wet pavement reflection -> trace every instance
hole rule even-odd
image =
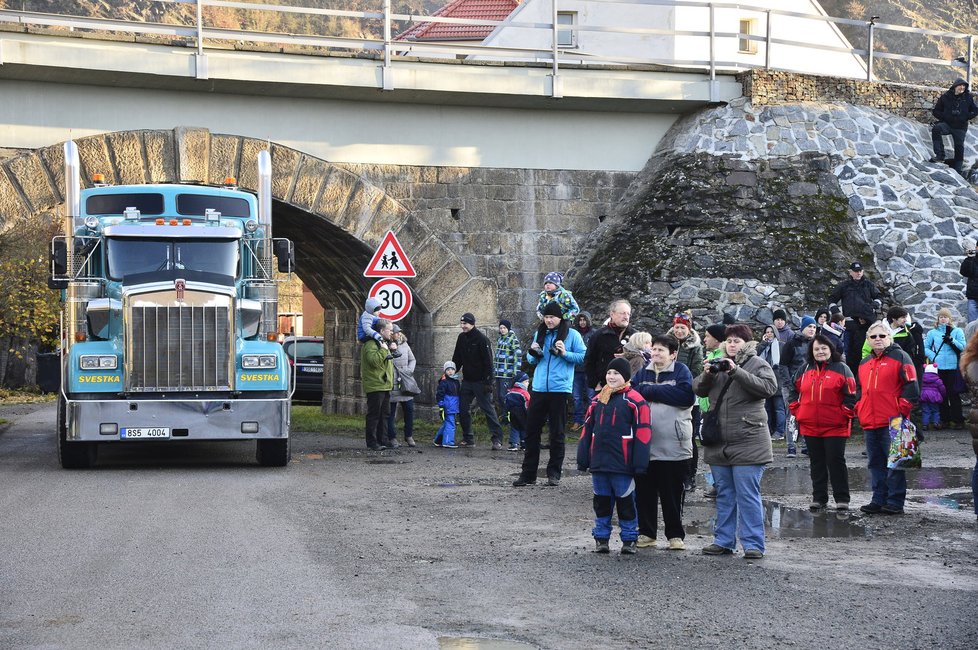
[[[791,507],[772,501],[764,501],[766,534],[777,537],[824,538],[869,537],[870,533],[857,518],[853,518],[850,513],[828,510],[817,513]],[[693,521],[685,527],[687,534],[713,535],[715,523],[715,515],[704,521]]]
[[[925,467],[917,470],[906,471],[908,489],[924,489],[929,490],[970,488],[972,468]],[[805,466],[795,466],[791,467],[770,467],[765,470],[762,481],[762,494],[792,494],[805,495],[811,493],[811,481],[809,468]],[[849,486],[855,491],[870,489],[870,475],[867,467],[848,467]]]
[[[440,650],[524,650],[537,648],[535,646],[520,642],[507,640],[472,637],[454,637],[442,636],[438,638]]]

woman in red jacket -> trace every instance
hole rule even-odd
[[[800,434],[805,436],[809,453],[813,500],[810,509],[814,511],[824,510],[828,502],[828,483],[830,479],[837,511],[848,511],[850,498],[845,452],[846,442],[849,437],[856,399],[856,387],[854,375],[842,360],[841,354],[826,335],[818,332],[808,346],[807,364],[800,369],[790,388],[792,402],[789,407],[797,422]]]
[[[862,395],[855,408],[865,435],[868,467],[871,475],[873,495],[870,503],[860,507],[860,511],[870,514],[903,514],[906,491],[905,470],[888,469],[887,464],[890,444],[889,427],[891,419],[899,416],[908,417],[920,393],[914,365],[908,354],[892,341],[889,325],[884,321],[878,321],[869,327],[866,338],[870,341],[871,351],[860,363],[858,372]]]

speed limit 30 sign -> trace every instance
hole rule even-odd
[[[413,299],[411,291],[408,286],[403,280],[396,278],[383,278],[375,283],[368,292],[368,298],[378,298],[381,302],[381,310],[377,316],[395,322],[401,320],[408,314],[412,306]]]

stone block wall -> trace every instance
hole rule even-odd
[[[944,89],[930,89],[890,83],[881,83],[847,78],[813,75],[771,70],[754,69],[737,76],[744,88],[744,97],[755,107],[780,104],[797,104],[809,102],[843,102],[881,109],[900,116],[930,124],[932,120],[930,112],[935,102]]]

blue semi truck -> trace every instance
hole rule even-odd
[[[221,186],[166,184],[107,186],[95,180],[92,188],[81,190],[79,157],[75,143],[65,144],[66,213],[62,233],[52,240],[50,287],[62,291],[61,384],[57,415],[58,454],[62,467],[75,469],[93,467],[101,444],[138,444],[149,441],[255,440],[259,465],[286,466],[290,457],[291,375],[282,346],[278,343],[277,280],[273,270],[291,274],[295,255],[290,241],[272,238],[271,207],[271,158],[266,150],[258,158],[258,196],[238,189],[231,177]]]

